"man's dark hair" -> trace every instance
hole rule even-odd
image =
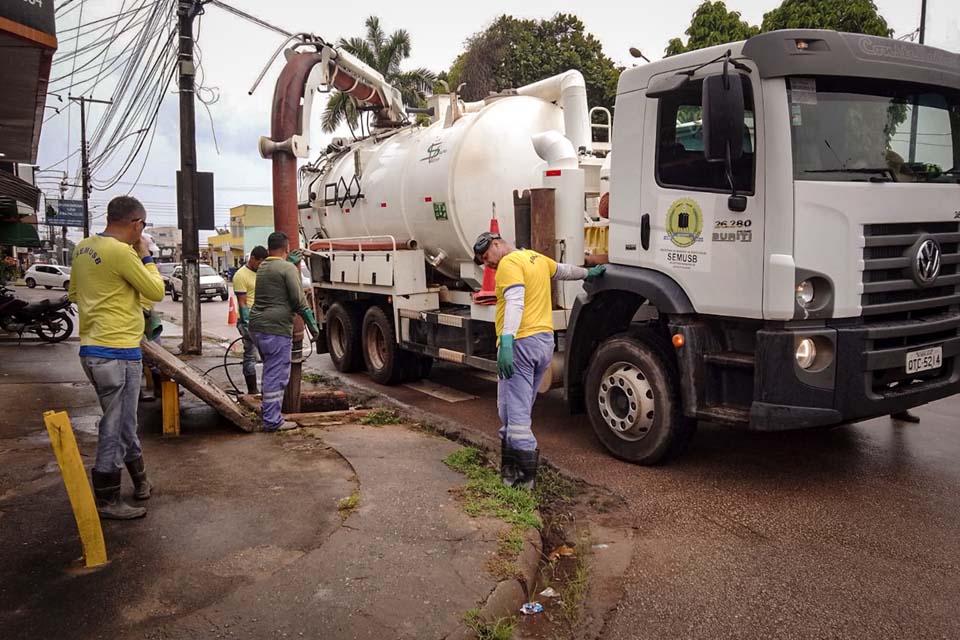
[[[264,260],[268,256],[268,252],[266,248],[260,245],[256,245],[251,252],[251,257],[257,260]]]
[[[123,222],[135,217],[140,213],[145,214],[145,208],[139,200],[130,196],[117,196],[110,201],[107,208],[107,222]]]
[[[274,232],[269,235],[267,241],[267,246],[270,251],[280,250],[287,247],[289,240],[285,233],[277,231],[279,232]]]

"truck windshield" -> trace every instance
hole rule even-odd
[[[934,183],[960,183],[960,90],[879,79],[820,76],[788,79],[788,96],[791,120],[794,175],[796,180]]]

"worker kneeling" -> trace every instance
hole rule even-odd
[[[587,280],[603,275],[606,266],[600,265],[588,269],[573,265],[558,263],[548,257],[531,250],[517,249],[496,234],[483,232],[474,243],[475,262],[496,270],[496,327],[498,351],[498,411],[501,421],[501,478],[506,486],[533,489],[539,462],[539,448],[532,430],[531,412],[540,384],[551,363],[555,347],[552,313],[551,280]]]

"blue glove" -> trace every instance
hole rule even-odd
[[[497,360],[498,374],[500,379],[508,379],[512,377],[514,373],[514,346],[515,336],[511,335],[501,335]]]
[[[606,264],[600,264],[592,267],[587,270],[587,274],[585,278],[586,282],[596,278],[601,276],[605,273],[606,269]]]

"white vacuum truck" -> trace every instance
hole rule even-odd
[[[680,454],[700,420],[765,431],[826,426],[890,414],[954,394],[960,389],[960,270],[960,55],[879,37],[800,29],[761,34],[747,41],[688,53],[624,71],[620,77],[611,145],[594,143],[583,80],[576,70],[473,103],[460,101],[455,92],[430,98],[427,125],[413,123],[394,90],[375,72],[324,43],[301,43],[298,56],[313,56],[302,80],[296,135],[276,137],[260,142],[263,154],[309,157],[309,114],[315,94],[333,86],[347,91],[374,116],[369,134],[354,140],[337,140],[299,170],[298,221],[307,245],[323,348],[341,372],[365,370],[376,382],[391,384],[427,376],[435,358],[495,373],[494,307],[477,301],[485,274],[473,261],[472,244],[494,216],[504,237],[571,263],[608,262],[607,274],[590,284],[560,283],[554,293],[558,355],[545,387],[561,385],[573,413],[586,411],[598,437],[615,456],[646,465]],[[604,161],[609,173],[609,220],[597,214]]]

